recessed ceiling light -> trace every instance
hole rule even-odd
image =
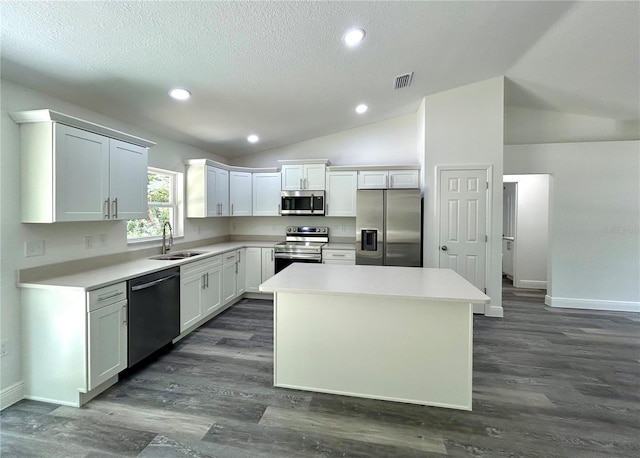
[[[173,98],[177,100],[186,100],[190,98],[191,94],[191,92],[183,88],[175,88],[170,91],[169,90],[169,95]]]
[[[258,135],[252,134],[247,137],[247,141],[251,143],[255,143],[259,141],[259,137],[257,136]]]
[[[343,40],[347,46],[351,47],[355,46],[362,41],[365,35],[365,30],[358,28],[349,30],[343,37]]]
[[[365,113],[368,109],[368,106],[364,104],[361,104],[357,106],[355,110],[357,113],[361,114]]]

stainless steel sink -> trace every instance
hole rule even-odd
[[[205,254],[208,252],[196,251],[184,251],[182,252],[170,253],[163,255],[155,256],[148,258],[154,260],[180,260],[189,258]]]

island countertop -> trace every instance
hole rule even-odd
[[[356,295],[360,296],[365,295],[396,297],[406,299],[434,299],[447,302],[460,302],[484,304],[489,302],[490,298],[454,271],[449,269],[404,267],[294,263],[260,285],[260,291],[269,292]]]

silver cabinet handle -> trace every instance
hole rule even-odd
[[[271,253],[271,261],[274,261],[274,251],[272,248]]]
[[[335,254],[331,255],[331,257],[344,257],[347,255],[343,254]]]
[[[210,287],[209,286],[209,274],[207,271],[206,276],[206,288]]]
[[[225,258],[227,259],[231,259],[235,256],[234,255],[230,255]]]
[[[206,288],[205,281],[205,274],[202,274],[201,277],[201,289],[205,289]]]
[[[118,199],[116,198],[114,198],[113,203],[113,218],[116,219],[118,218]]]
[[[281,206],[282,205],[278,204],[278,213],[280,216],[281,212]]]
[[[234,205],[232,202],[231,207],[231,215],[235,214],[234,213]]]
[[[116,293],[105,296],[100,297],[98,298],[98,302],[99,302],[124,294],[124,292],[120,291],[121,292],[116,292]]]
[[[104,203],[104,207],[105,211],[104,216],[105,219],[110,219],[110,198],[107,198]]]
[[[127,325],[127,306],[125,305],[124,304],[122,308],[123,314],[123,324],[126,325]]]
[[[304,189],[303,184],[303,180],[304,179],[300,178],[300,189]]]
[[[389,175],[385,176],[385,188],[388,188],[389,186],[388,184],[389,180],[389,176],[387,176]]]
[[[237,261],[235,264],[235,273],[238,274],[238,266],[239,262]]]
[[[390,175],[389,177],[390,183],[390,187],[393,188],[393,175]]]

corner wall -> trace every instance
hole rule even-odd
[[[546,303],[551,306],[605,310],[640,311],[640,141],[618,141],[612,142],[564,143],[532,145],[506,146],[504,155],[505,173],[511,174],[530,173],[547,173],[552,174],[549,231],[549,282]]]
[[[503,316],[502,303],[501,278],[502,262],[502,177],[503,171],[504,77],[499,77],[428,96],[424,101],[425,135],[425,158],[424,162],[425,176],[425,196],[424,201],[425,211],[423,227],[424,235],[424,244],[423,251],[425,267],[439,267],[439,223],[437,219],[436,184],[436,167],[443,165],[475,165],[493,167],[490,182],[491,200],[487,202],[491,207],[488,247],[487,293],[491,298],[491,303],[485,306],[485,314],[492,316]]]

